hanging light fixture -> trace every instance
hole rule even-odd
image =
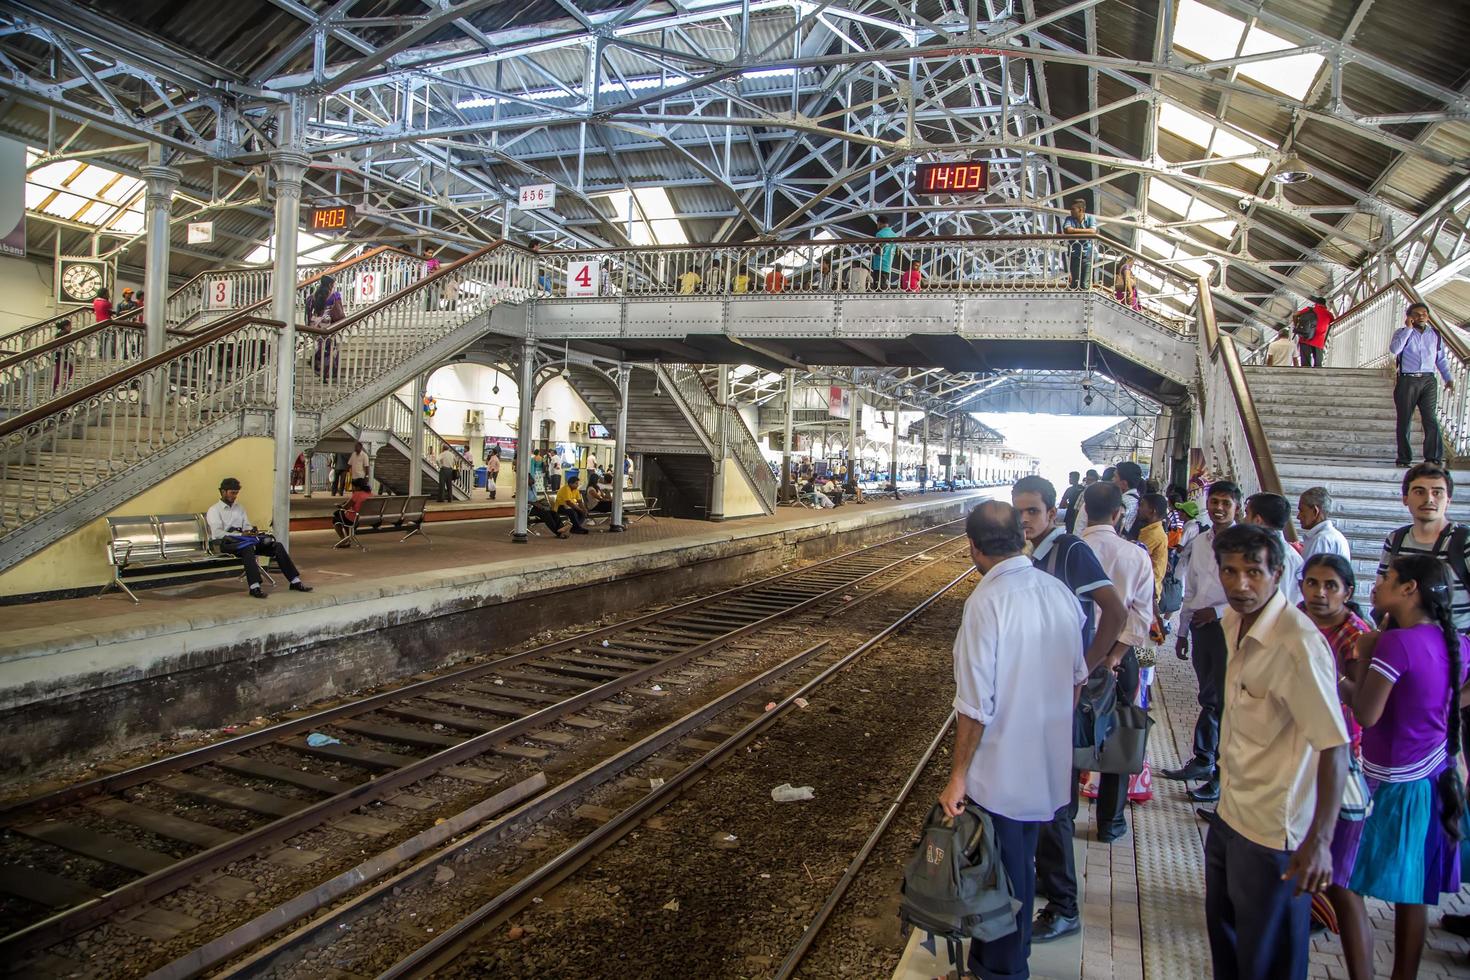
[[[1305,163],[1298,155],[1292,154],[1282,161],[1270,179],[1279,184],[1293,184],[1311,180],[1313,176]]]

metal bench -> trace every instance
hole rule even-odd
[[[345,535],[334,547],[356,547],[361,550],[368,550],[357,539],[360,535],[381,532],[408,531],[399,541],[405,541],[417,534],[428,541],[429,537],[423,529],[429,495],[411,495],[407,496],[376,496],[364,500],[354,522],[341,525],[345,530]]]
[[[113,571],[113,579],[99,594],[99,599],[117,586],[136,604],[140,601],[123,580],[123,576],[136,577],[211,568],[240,567],[240,559],[216,551],[210,539],[204,515],[197,513],[106,518],[110,535],[105,555]],[[263,572],[274,586],[274,579],[262,568]]]

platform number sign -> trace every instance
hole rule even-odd
[[[571,261],[568,266],[567,296],[598,296],[600,270],[597,264],[592,261]]]
[[[221,310],[233,308],[233,280],[225,278],[206,280],[206,310]]]
[[[555,207],[556,189],[556,184],[523,185],[519,190],[519,209],[524,210],[551,208]]]
[[[356,297],[358,305],[368,305],[376,303],[382,298],[382,281],[381,273],[375,270],[359,272],[356,282]]]

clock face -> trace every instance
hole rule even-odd
[[[64,295],[69,299],[80,302],[90,301],[95,298],[103,283],[102,271],[99,266],[85,263],[76,263],[62,266],[61,283]]]

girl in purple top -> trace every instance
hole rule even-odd
[[[1452,591],[1445,564],[1427,554],[1402,554],[1379,577],[1373,591],[1374,610],[1385,631],[1360,638],[1352,708],[1363,727],[1363,768],[1372,790],[1372,801],[1349,886],[1354,893],[1395,903],[1394,978],[1415,977],[1425,939],[1426,905],[1438,905],[1441,894],[1457,892],[1460,886],[1459,838],[1466,796],[1454,764],[1460,748],[1459,706],[1466,676],[1467,640],[1455,631],[1451,617]]]

